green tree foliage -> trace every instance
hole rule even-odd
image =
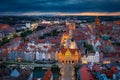
[[[44,36],[40,36],[39,39],[44,39],[45,37]]]
[[[93,51],[94,52],[93,46],[84,42],[84,47],[89,51]]]
[[[116,42],[111,44],[114,44],[112,45],[120,46],[120,42]]]
[[[56,72],[59,73],[60,69],[57,65],[53,64],[55,65],[52,65],[51,70],[52,72]]]
[[[19,35],[23,38],[24,38],[33,33],[31,32],[33,31],[29,30],[24,32],[23,32]]]
[[[13,38],[15,38],[19,36],[17,34],[13,34]]]
[[[7,37],[6,38],[5,36],[2,40],[3,44],[4,44],[10,41],[9,40]]]
[[[1,39],[3,40],[1,41],[0,42],[0,46],[2,46],[10,41],[11,40],[6,37],[5,37]]]

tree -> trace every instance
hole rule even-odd
[[[30,30],[23,32],[19,35],[23,38],[24,38],[29,35],[32,34],[32,31]]]
[[[4,45],[3,44],[1,40],[0,42],[0,46]]]
[[[93,46],[85,42],[83,43],[85,48],[86,48],[86,50],[94,52]]]
[[[44,39],[45,37],[44,36],[40,36],[39,39]]]
[[[3,44],[4,44],[10,41],[9,40],[7,37],[6,38],[5,36],[2,40]]]
[[[13,38],[14,38],[18,37],[18,34],[13,34]]]

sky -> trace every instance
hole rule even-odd
[[[0,0],[0,15],[120,15],[120,0]]]

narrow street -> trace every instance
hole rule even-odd
[[[61,80],[75,80],[74,75],[74,68],[72,64],[63,64],[61,70],[61,75],[62,73]]]

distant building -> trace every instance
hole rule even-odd
[[[99,63],[101,59],[102,62],[102,54],[101,57],[98,51],[97,50],[95,54],[93,53],[88,53],[88,54],[83,56],[82,58],[81,56],[81,62],[82,64],[86,64],[90,62],[95,63]]]
[[[96,26],[100,26],[101,22],[100,24],[100,20],[98,16],[95,18],[95,24]]]
[[[2,39],[2,38],[7,36],[9,38],[10,35],[15,33],[15,29],[11,27],[7,24],[0,24],[0,39]]]
[[[18,77],[20,74],[18,70],[16,69],[15,69],[11,72],[10,76],[13,77]]]
[[[26,50],[24,52],[24,58],[25,56],[24,60],[29,60],[27,61],[31,60],[29,61],[38,60],[56,60],[56,53],[55,49],[51,48],[54,46],[52,43],[41,41],[39,41],[35,43],[34,42],[28,43],[27,44]]]
[[[84,64],[88,64],[88,60],[86,55],[85,54],[82,58],[81,56],[81,63]]]
[[[94,54],[95,53],[89,53],[88,52],[87,57],[88,62],[94,62],[94,57],[95,59]]]
[[[43,24],[51,24],[51,21],[48,21],[44,20],[40,23]]]
[[[11,51],[9,55],[9,59],[11,60],[15,60],[16,54],[16,52],[15,51]]]
[[[30,28],[31,26],[31,24],[30,23],[26,23],[26,28]]]
[[[100,61],[100,55],[98,51],[97,50],[94,56],[94,61],[95,63],[99,63]]]

